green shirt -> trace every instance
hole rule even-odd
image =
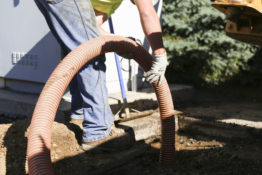
[[[120,5],[122,1],[123,0],[91,0],[91,2],[93,6],[94,9],[99,12],[104,13],[106,14],[108,18],[109,18]]]

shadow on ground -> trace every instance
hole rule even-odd
[[[256,122],[261,121],[258,116],[254,115],[255,109],[259,115],[259,109],[254,107],[260,105],[260,103],[253,102],[248,105],[247,101],[242,102],[223,98],[219,99],[213,97],[208,100],[202,99],[195,104],[184,106],[179,109],[186,115],[201,120],[199,123],[193,123],[179,130],[176,135],[176,151],[174,155],[174,163],[168,166],[158,164],[160,143],[157,138],[148,150],[148,144],[144,142],[138,143],[134,146],[128,149],[112,154],[107,153],[101,154],[93,153],[92,151],[84,152],[79,149],[79,145],[81,142],[81,128],[76,125],[68,123],[57,123],[55,127],[52,148],[57,155],[52,155],[55,174],[68,174],[72,175],[91,174],[109,174],[107,175],[120,174],[130,175],[137,174],[144,174],[157,175],[161,174],[192,175],[198,175],[236,174],[240,175],[253,174],[262,174],[262,130],[250,127],[230,124],[222,124],[216,119],[222,119],[235,118],[236,114],[248,121]],[[25,160],[27,139],[26,132],[30,120],[21,120],[13,123],[8,130],[4,138],[4,146],[7,150],[6,157],[6,174],[25,174]],[[197,124],[199,128],[219,126],[219,132],[224,132],[224,134],[215,134],[203,132],[194,128]],[[215,125],[209,126],[208,123],[204,126],[202,121],[212,122]],[[235,111],[226,107],[231,104],[237,109]]]

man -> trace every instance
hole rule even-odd
[[[117,146],[116,151],[120,146],[125,146],[131,141],[129,137],[125,137],[130,140],[120,142],[116,144],[101,146],[102,143],[123,133],[112,126],[114,121],[110,107],[108,103],[108,94],[106,86],[106,80],[105,73],[106,69],[105,62],[105,56],[103,55],[89,61],[76,75],[71,82],[69,88],[72,96],[71,109],[71,119],[83,119],[83,126],[82,147],[85,151],[99,146],[103,150],[112,150],[112,145]],[[71,51],[82,43],[88,40],[99,36],[100,35],[96,20],[95,14],[90,0],[35,0],[35,2],[45,18],[50,29],[60,44],[65,54]]]
[[[83,142],[87,142],[92,143],[105,138],[110,134],[113,123],[113,116],[108,101],[108,94],[106,86],[106,81],[105,72],[106,68],[104,55],[93,59],[84,66],[76,75],[71,82],[69,88],[72,96],[71,109],[71,119],[83,119]],[[97,25],[93,8],[90,0],[35,0],[35,2],[45,18],[52,32],[62,47],[64,53],[67,54],[82,43],[88,40],[99,36],[100,34]]]

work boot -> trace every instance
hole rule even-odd
[[[81,128],[82,129],[83,129],[82,122],[83,124],[83,119],[79,119],[71,118],[69,122],[69,123],[77,126]]]
[[[126,132],[122,129],[117,128],[113,126],[110,133],[109,134],[106,138],[100,140],[89,142],[83,142],[82,145],[82,149],[85,151],[89,151],[97,153],[110,152],[114,152],[123,150],[128,148],[134,144],[134,138],[131,137],[130,133]]]

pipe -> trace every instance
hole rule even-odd
[[[52,166],[50,154],[51,146],[51,141],[52,127],[57,110],[61,99],[67,87],[74,76],[80,69],[84,65],[93,58],[101,54],[108,52],[118,52],[116,53],[132,52],[135,60],[142,67],[144,71],[148,71],[152,65],[152,56],[141,46],[134,41],[125,37],[115,36],[101,36],[99,37],[88,41],[80,45],[66,56],[55,69],[47,81],[38,99],[31,121],[28,138],[27,151],[29,174],[33,175],[46,174],[54,174]],[[162,144],[160,152],[160,161],[164,163],[171,163],[172,161],[174,149],[174,112],[172,98],[166,79],[164,79],[160,86],[157,86],[157,81],[153,82],[160,109],[162,129]]]
[[[121,67],[118,54],[116,53],[114,53],[116,65],[117,67],[118,75],[120,83],[121,92],[123,100],[126,101],[127,101],[126,93],[124,83],[122,74]],[[110,29],[110,33],[114,34],[113,22],[112,21],[111,16],[108,20]]]
[[[125,88],[123,77],[121,69],[121,67],[118,54],[116,53],[114,53],[115,59],[118,75],[119,81],[120,83],[121,93],[123,101],[123,105],[120,110],[120,113],[123,108],[126,114],[127,117],[129,114],[129,108],[126,106],[128,106],[126,93]],[[114,30],[113,26],[112,17],[109,17],[108,21],[110,30],[110,33],[114,34]]]

